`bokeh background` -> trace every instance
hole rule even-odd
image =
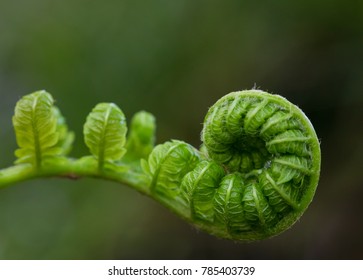
[[[72,155],[78,157],[88,153],[82,139],[82,127],[88,113],[96,103],[104,101],[117,103],[129,119],[138,109],[152,112],[157,118],[157,143],[172,139],[184,140],[198,147],[203,119],[208,108],[220,97],[230,92],[254,87],[283,95],[304,110],[316,128],[322,147],[322,175],[314,201],[299,222],[285,233],[268,240],[252,243],[239,243],[218,239],[195,229],[152,200],[125,186],[110,182],[88,179],[73,181],[58,179],[34,180],[0,190],[0,259],[328,259],[363,259],[363,109],[363,1],[315,0],[294,1],[192,0],[188,1],[176,0],[131,1],[111,0],[102,1],[82,0],[0,0],[0,168],[13,164],[16,145],[11,120],[16,101],[23,95],[39,89],[45,89],[52,93],[72,129],[77,136]]]

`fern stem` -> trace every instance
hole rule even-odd
[[[131,187],[146,195],[150,194],[147,185],[147,180],[144,174],[136,169],[129,167],[125,167],[123,172],[108,170],[99,171],[98,166],[93,166],[85,165],[82,160],[67,159],[67,162],[58,163],[45,165],[41,170],[34,169],[30,164],[24,164],[13,166],[0,170],[0,189],[25,181],[33,179],[38,179],[48,177],[54,177],[70,179],[74,179],[87,178],[85,177],[104,179],[117,182]]]

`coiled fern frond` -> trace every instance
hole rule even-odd
[[[318,182],[320,170],[320,151],[319,142],[311,123],[300,109],[280,96],[266,93],[261,91],[252,90],[231,93],[222,98],[210,108],[205,118],[202,134],[203,154],[187,144],[178,142],[169,142],[156,147],[150,155],[148,164],[143,164],[145,172],[149,175],[150,184],[152,193],[172,208],[178,209],[183,207],[185,217],[202,228],[224,238],[243,240],[252,240],[265,238],[279,233],[297,221],[312,200]],[[159,176],[159,172],[149,172],[149,170],[167,170],[167,176]],[[194,154],[199,155],[194,158],[200,162],[191,164],[188,159]],[[172,187],[173,191],[165,193],[165,186]]]
[[[155,135],[155,119],[151,114],[141,111],[134,116],[128,136],[125,116],[119,107],[112,103],[99,103],[87,117],[84,127],[84,140],[92,155],[76,159],[67,157],[75,135],[69,131],[64,119],[49,93],[40,91],[24,96],[16,105],[13,122],[18,145],[16,165],[0,171],[0,188],[17,182],[33,178],[49,176],[76,177],[90,176],[117,181],[128,185],[153,198],[195,226],[219,237],[236,240],[255,240],[271,237],[284,231],[298,220],[312,200],[318,183],[320,171],[320,145],[312,124],[302,111],[283,97],[256,90],[247,90],[228,94],[216,102],[209,110],[205,118],[202,133],[202,144],[200,150],[180,140],[172,140],[154,147]]]

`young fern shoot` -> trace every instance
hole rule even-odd
[[[119,107],[113,103],[99,103],[88,116],[84,128],[84,134],[85,142],[91,153],[97,161],[99,171],[103,170],[105,161],[113,162],[112,161],[120,160],[127,150],[124,148],[126,141],[126,134],[127,130],[126,123],[126,119],[123,113]]]
[[[89,113],[84,126],[84,138],[91,155],[76,159],[67,156],[71,149],[74,133],[69,131],[64,119],[50,94],[44,91],[38,91],[23,97],[16,105],[13,121],[17,141],[19,148],[15,153],[17,159],[14,166],[0,170],[0,188],[28,179],[51,176],[75,178],[87,176],[116,181],[125,184],[154,199],[190,223],[203,230],[219,237],[235,240],[259,240],[279,234],[293,225],[302,215],[312,200],[318,183],[320,171],[320,145],[313,127],[309,120],[299,108],[280,96],[257,90],[247,90],[231,93],[221,98],[209,110],[205,118],[202,134],[203,144],[199,150],[182,141],[174,140],[155,146],[155,118],[149,113],[142,111],[134,115],[128,135],[125,116],[119,107],[112,103],[100,103]]]
[[[46,160],[50,158],[67,154],[70,150],[72,142],[74,137],[73,133],[69,132],[65,121],[58,108],[53,105],[54,101],[51,95],[43,90],[23,97],[17,104],[15,110],[15,114],[13,118],[13,123],[19,148],[15,153],[17,159],[15,163],[18,164],[27,163],[32,165],[36,169],[40,169]]]

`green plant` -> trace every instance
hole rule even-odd
[[[23,97],[16,105],[13,123],[19,148],[15,153],[17,159],[14,166],[0,170],[0,188],[28,179],[53,176],[75,178],[87,176],[113,180],[127,185],[156,200],[181,217],[201,229],[220,237],[237,240],[257,240],[275,235],[289,228],[304,212],[314,196],[320,173],[320,151],[319,142],[311,123],[301,110],[280,96],[256,90],[248,90],[227,94],[210,108],[205,118],[202,134],[203,145],[199,150],[182,141],[173,140],[154,147],[155,119],[148,112],[139,112],[133,117],[128,137],[125,116],[114,103],[102,103],[97,105],[88,116],[84,128],[84,140],[92,155],[76,159],[68,157],[74,136],[67,126],[51,95],[44,91],[38,91]]]

